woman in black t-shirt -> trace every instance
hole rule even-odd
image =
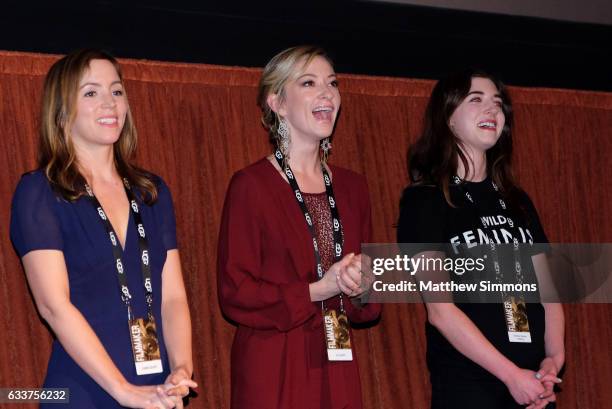
[[[447,243],[450,251],[496,242],[495,248],[481,246],[490,254],[489,262],[499,261],[498,278],[506,274],[505,280],[522,282],[524,276],[537,277],[540,289],[549,284],[545,255],[534,250],[533,243],[547,243],[535,209],[527,194],[518,188],[511,175],[512,133],[512,107],[505,88],[501,82],[488,74],[471,70],[452,75],[438,82],[433,90],[425,113],[423,134],[410,149],[408,157],[411,185],[403,193],[398,230],[398,243],[433,243],[419,247],[426,256],[444,257],[441,244]],[[499,293],[499,303],[490,303],[427,302],[428,321],[426,331],[428,349],[427,359],[432,385],[432,408],[512,408],[527,405],[529,409],[543,408],[556,399],[553,389],[555,383],[562,382],[556,375],[564,363],[564,320],[562,306],[557,303],[524,303],[522,295]],[[502,253],[503,244],[517,245],[520,250]],[[449,272],[455,281],[459,280],[458,271]]]

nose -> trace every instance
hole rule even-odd
[[[327,84],[321,86],[321,88],[320,97],[323,98],[328,99],[332,99],[334,95],[332,90]]]
[[[109,93],[104,93],[103,97],[102,102],[103,107],[114,108],[116,105],[115,96],[111,93],[113,92],[107,92]]]
[[[502,110],[500,106],[499,106],[497,102],[492,101],[486,106],[485,111],[485,113],[495,114]]]

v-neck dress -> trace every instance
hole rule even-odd
[[[352,362],[328,362],[325,344],[321,303],[310,301],[309,284],[317,280],[314,252],[311,237],[306,222],[290,186],[266,158],[234,174],[227,192],[220,230],[218,249],[218,280],[220,303],[224,314],[238,325],[233,344],[231,358],[231,407],[255,409],[283,408],[290,409],[334,408],[357,409],[363,407],[356,352]],[[334,192],[344,233],[344,254],[360,252],[361,243],[370,241],[371,223],[369,195],[364,177],[346,169],[331,166]],[[304,195],[308,208],[312,213],[321,246],[331,245],[332,239],[324,237],[331,223],[328,206],[322,206],[321,199],[326,203],[328,198],[324,195]],[[380,312],[380,305],[371,303],[359,309],[346,299],[344,303],[350,322],[364,322],[376,319]],[[338,296],[327,301],[328,308],[339,308]],[[323,263],[331,264],[326,255],[334,253],[322,248]]]
[[[10,234],[17,253],[21,257],[34,250],[51,249],[62,251],[65,259],[68,275],[71,302],[82,314],[94,331],[115,364],[128,382],[138,385],[162,384],[169,373],[169,365],[163,338],[163,328],[161,316],[161,275],[168,250],[176,248],[176,233],[174,213],[170,192],[161,179],[157,177],[158,199],[152,206],[139,203],[144,225],[149,242],[153,293],[153,309],[156,319],[164,373],[140,376],[136,374],[128,329],[127,308],[121,299],[110,239],[95,209],[84,196],[73,202],[66,201],[53,191],[44,173],[39,170],[24,175],[17,186],[12,202]],[[70,404],[62,407],[87,408],[117,408],[121,406],[77,365],[64,349],[59,341],[55,338],[43,387],[70,388]],[[136,317],[145,317],[147,309],[145,301],[137,231],[130,211],[123,258],[123,262],[131,295],[133,312]]]

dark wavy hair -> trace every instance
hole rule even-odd
[[[460,147],[461,142],[450,128],[449,123],[451,115],[467,96],[471,88],[472,78],[485,78],[491,80],[497,88],[502,101],[502,108],[505,118],[505,123],[497,143],[486,152],[486,172],[500,188],[501,194],[511,199],[518,187],[512,173],[511,164],[513,146],[512,141],[513,114],[511,101],[506,88],[499,79],[481,70],[467,69],[452,74],[437,82],[432,92],[425,112],[422,133],[418,139],[408,150],[408,168],[410,180],[414,184],[434,185],[441,188],[448,203],[452,206],[449,190],[450,178],[455,175],[460,161],[469,175],[470,160],[463,152]]]
[[[113,64],[121,81],[123,82],[121,67],[116,59],[105,51],[94,49],[81,49],[66,55],[51,66],[44,82],[41,112],[38,164],[55,190],[66,200],[74,201],[84,194],[85,179],[79,170],[78,161],[70,133],[71,126],[77,114],[76,109],[77,94],[82,76],[88,71],[91,60],[106,60]],[[139,192],[146,203],[151,204],[157,200],[157,188],[153,175],[135,166],[131,161],[135,155],[137,139],[137,134],[129,106],[125,122],[119,138],[113,145],[115,166],[120,176],[128,179]]]

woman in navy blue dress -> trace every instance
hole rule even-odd
[[[70,407],[85,408],[131,407],[136,408],[183,408],[182,400],[196,384],[192,381],[191,325],[176,242],[174,213],[169,189],[160,178],[138,168],[129,162],[135,151],[136,135],[118,63],[112,56],[98,50],[82,50],[64,57],[52,66],[45,80],[40,131],[39,169],[23,176],[13,198],[11,221],[11,237],[22,262],[39,312],[52,329],[55,336],[44,387],[70,388]]]

